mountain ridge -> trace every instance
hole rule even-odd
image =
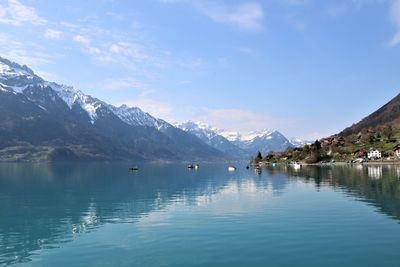
[[[227,151],[227,148],[221,148],[222,144],[231,143],[228,145],[236,148],[238,154],[243,158],[248,158],[254,156],[259,151],[265,154],[272,150],[284,151],[289,147],[293,146],[285,136],[278,131],[271,131],[267,129],[252,132],[245,134],[241,134],[237,132],[218,129],[202,122],[197,122],[187,121],[187,122],[175,125],[180,128],[195,135],[212,146],[223,150],[221,151]],[[219,140],[219,143],[212,143],[215,139]],[[233,152],[235,149],[231,148]]]
[[[205,144],[198,139],[176,128],[164,121],[155,118],[137,108],[129,108],[125,106],[115,107],[72,87],[46,81],[37,75],[28,67],[0,57],[0,108],[3,112],[0,122],[0,135],[2,139],[0,146],[0,161],[51,161],[84,159],[85,160],[218,160],[226,159],[227,155]],[[131,120],[126,116],[128,111],[131,116]],[[136,115],[136,123],[132,115]]]
[[[353,124],[353,125],[346,128],[337,135],[342,136],[348,136],[352,134],[357,134],[361,132],[369,129],[373,130],[377,128],[381,128],[387,126],[391,126],[396,128],[400,128],[400,94],[399,94],[393,98],[387,103],[377,110],[364,118],[357,123]]]

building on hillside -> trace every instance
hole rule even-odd
[[[353,157],[358,158],[367,158],[368,156],[368,151],[365,149],[362,149],[354,151],[353,156]]]
[[[394,148],[394,152],[395,156],[399,157],[400,159],[400,144],[397,144]]]
[[[381,152],[379,150],[375,149],[370,149],[372,150],[369,150],[367,157],[368,155],[368,159],[380,159],[382,156]]]

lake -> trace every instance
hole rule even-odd
[[[187,169],[185,164],[148,164],[140,166],[140,172],[129,172],[127,164],[0,164],[0,266],[400,266],[400,166],[344,166],[304,167],[298,170],[286,166],[264,169],[261,174],[245,169],[245,165],[239,163],[237,172],[227,172],[227,164],[203,164],[198,171]]]

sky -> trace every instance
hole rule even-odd
[[[137,106],[155,116],[174,123],[189,120],[206,122],[216,127],[243,133],[264,128],[281,131],[286,136],[311,140],[336,133],[356,122],[377,109],[399,93],[400,81],[400,0],[225,0],[154,0],[140,1],[118,0],[0,0],[0,56],[27,65],[45,79],[73,86],[104,101],[117,105]]]

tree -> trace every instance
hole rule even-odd
[[[387,138],[388,139],[390,140],[392,138],[393,134],[393,129],[392,125],[388,125],[390,126],[385,127],[383,131],[383,133]]]
[[[263,160],[262,155],[260,151],[259,150],[256,156],[252,161],[252,164],[257,164]]]
[[[319,151],[321,148],[321,142],[318,140],[317,139],[314,143],[314,146],[317,151]]]
[[[258,160],[262,160],[262,158],[263,158],[261,153],[259,150],[257,153],[256,159]]]

